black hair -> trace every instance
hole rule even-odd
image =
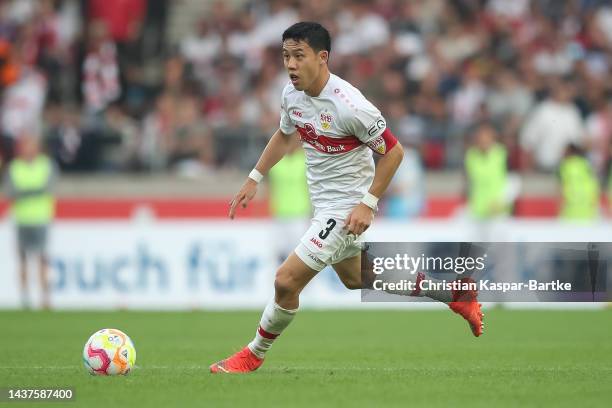
[[[331,52],[331,38],[327,29],[320,24],[315,22],[298,22],[288,28],[283,32],[282,37],[283,42],[288,39],[291,39],[297,41],[304,41],[316,52],[324,50]]]
[[[567,156],[582,156],[582,157],[586,156],[586,153],[584,149],[581,145],[575,143],[571,143],[566,147],[565,154]]]

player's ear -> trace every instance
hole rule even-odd
[[[327,63],[328,61],[329,56],[329,52],[327,50],[323,50],[318,52],[320,60],[321,63]]]

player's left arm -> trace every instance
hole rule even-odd
[[[384,194],[403,159],[404,153],[403,148],[388,128],[385,128],[381,134],[369,143],[366,143],[370,148],[378,153],[383,154],[376,165],[374,178],[367,195],[351,212],[346,220],[345,225],[349,232],[358,235],[362,234],[371,224],[377,207],[377,200]]]
[[[396,143],[388,152],[379,159],[375,169],[375,175],[372,184],[368,192],[378,198],[382,196],[387,189],[391,181],[403,159],[404,155],[404,151],[402,146],[400,143]]]

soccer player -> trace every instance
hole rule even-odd
[[[277,270],[274,284],[275,296],[265,308],[253,340],[239,352],[210,366],[211,373],[241,373],[253,371],[260,367],[267,352],[275,340],[290,323],[298,310],[300,293],[313,277],[327,265],[332,266],[345,286],[350,289],[362,288],[360,236],[370,225],[377,210],[377,200],[383,194],[403,157],[403,149],[389,129],[379,110],[375,107],[354,87],[329,71],[328,64],[331,47],[329,31],[316,22],[299,22],[288,28],[282,35],[282,56],[290,81],[282,92],[280,128],[272,136],[255,167],[230,204],[229,217],[233,220],[237,207],[244,207],[255,196],[258,184],[264,176],[285,154],[290,138],[300,136],[306,153],[307,176],[314,215],[311,225],[295,249]],[[445,302],[468,321],[474,334],[478,337],[482,332],[482,314],[474,291],[414,291],[405,295],[432,297]],[[382,156],[375,167],[373,159],[373,151]],[[416,280],[423,279],[423,274],[419,273]]]

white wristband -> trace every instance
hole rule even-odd
[[[250,173],[248,177],[255,181],[257,183],[261,182],[263,178],[263,176],[255,167]]]
[[[362,199],[361,202],[370,208],[375,211],[379,211],[378,210],[377,204],[379,199],[375,196],[368,192],[365,195]]]

